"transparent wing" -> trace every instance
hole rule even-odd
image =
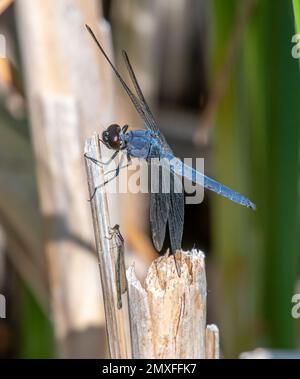
[[[145,99],[141,89],[139,85],[128,56],[125,50],[122,51],[122,52],[125,63],[131,79],[137,94],[139,98],[142,103],[144,108],[148,115],[148,124],[149,128],[153,130],[153,131],[158,129],[153,115]]]
[[[107,55],[104,50],[100,43],[91,29],[87,24],[86,27],[96,44],[113,70],[115,74],[119,80],[127,94],[131,100],[135,108],[145,123],[146,124],[148,125],[149,121],[149,117],[148,112],[146,112],[144,105],[132,92],[126,83],[123,79],[120,74]]]
[[[181,249],[181,243],[183,231],[184,217],[184,194],[181,179],[171,172],[169,164],[167,160],[160,160],[159,176],[152,176],[152,181],[157,182],[155,187],[152,184],[152,191],[154,187],[159,192],[155,193],[151,192],[150,217],[152,236],[153,242],[157,250],[161,251],[165,237],[167,223],[168,223],[168,227],[172,252]]]
[[[167,194],[155,193],[150,193],[150,221],[152,237],[153,242],[156,249],[159,253],[162,249],[165,237],[167,220],[170,207],[170,202]]]
[[[170,205],[170,209],[168,219],[168,223],[170,239],[172,252],[174,252],[181,249],[181,245],[183,232],[184,220],[184,195],[182,185],[182,181],[175,175],[171,172],[171,182]]]
[[[151,162],[151,180],[150,203],[150,221],[152,237],[153,242],[155,247],[157,251],[161,251],[165,237],[167,221],[168,219],[170,208],[170,195],[165,187],[165,181],[163,181],[163,178],[168,176],[168,172],[165,172],[165,167],[160,165],[157,166]]]
[[[161,141],[164,146],[165,150],[168,151],[172,152],[172,151],[165,138],[161,131],[159,130],[158,125],[147,103],[140,87],[133,69],[126,51],[123,50],[122,52],[125,63],[131,79],[142,106],[146,119],[146,127],[152,131],[155,135]]]

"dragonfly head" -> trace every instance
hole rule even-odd
[[[121,150],[123,147],[124,149],[123,142],[120,137],[121,134],[126,132],[128,126],[126,125],[121,128],[120,125],[116,124],[111,124],[102,134],[102,142],[110,149],[117,150]]]

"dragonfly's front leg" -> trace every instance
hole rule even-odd
[[[124,168],[129,167],[132,163],[131,157],[128,154],[127,157],[128,162],[126,165],[122,165],[124,159],[124,155],[122,155],[119,163],[116,169],[110,170],[104,173],[104,175],[107,175],[113,172],[114,172],[114,174],[111,178],[106,180],[101,184],[99,186],[95,187],[94,191],[89,201],[90,201],[94,198],[96,191],[110,182],[116,178],[119,174],[120,170]]]
[[[124,155],[123,155],[120,160],[119,164],[116,169],[113,169],[108,171],[103,174],[106,175],[107,175],[113,172],[115,173],[113,177],[103,183],[103,185],[105,185],[110,181],[112,180],[119,175],[120,170],[124,168],[128,167],[132,165],[132,161],[130,156],[128,154],[127,157],[127,164],[123,165],[124,166],[121,165],[123,160]]]
[[[115,151],[113,155],[105,162],[106,161],[101,161],[96,159],[92,157],[89,157],[85,152],[84,156],[85,158],[90,160],[94,163],[99,166],[108,165],[116,158],[120,151],[118,150],[116,151]]]

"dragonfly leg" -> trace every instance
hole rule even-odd
[[[85,158],[90,160],[94,163],[99,166],[108,165],[115,159],[119,152],[118,150],[106,161],[101,161],[89,156],[85,153],[84,156]]]
[[[90,199],[88,200],[90,201],[94,198],[96,191],[110,182],[116,178],[119,174],[120,170],[129,166],[132,164],[132,160],[131,160],[130,156],[127,155],[128,163],[124,165],[122,165],[122,163],[124,155],[123,155],[120,160],[119,164],[116,169],[111,170],[105,173],[105,175],[114,172],[114,175],[110,178],[106,180],[101,184],[99,186],[95,187],[94,191]]]
[[[123,126],[122,129],[122,133],[125,134],[129,127],[127,124]]]
[[[121,169],[128,167],[132,164],[132,161],[130,157],[128,155],[127,157],[128,161],[127,164],[123,165],[122,166],[123,157],[125,156],[122,156],[120,161],[119,164],[116,169],[113,169],[108,171],[103,175],[107,175],[111,173],[114,173],[114,175],[109,179],[104,182],[101,186],[104,186],[111,181],[116,178],[119,174]]]
[[[106,175],[107,175],[113,172],[116,174],[109,180],[109,182],[112,178],[113,179],[118,176],[121,169],[128,167],[132,165],[132,161],[130,157],[127,157],[128,161],[128,163],[122,166],[121,165],[122,161],[120,161],[120,162],[116,169],[113,169],[108,171],[103,174]],[[104,182],[104,185],[108,183]]]

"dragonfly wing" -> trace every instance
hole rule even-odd
[[[140,87],[133,69],[128,56],[125,50],[122,51],[122,52],[125,63],[131,79],[137,94],[144,107],[148,114],[149,118],[149,126],[151,125],[152,128],[156,128],[156,123],[153,115],[147,103]]]
[[[181,249],[181,244],[183,232],[184,218],[184,195],[182,185],[182,181],[170,171],[169,163],[165,166],[163,162],[169,162],[163,159],[161,162],[163,175],[160,178],[163,188],[169,188],[169,192],[163,191],[161,187],[158,193],[151,193],[151,198],[150,217],[153,242],[157,250],[161,251],[165,237],[166,227],[168,221],[168,226],[172,252]],[[147,103],[140,87],[129,59],[127,53],[123,50],[123,57],[131,79],[139,99],[141,103],[147,120],[145,124],[161,142],[164,148],[164,151],[173,153],[164,136],[159,129],[156,121]],[[165,178],[169,178],[169,183],[164,182]]]
[[[170,207],[169,194],[155,193],[151,193],[150,198],[150,219],[152,238],[155,247],[158,251],[162,251],[163,243],[165,238],[166,228],[167,221]]]
[[[169,185],[168,181],[169,173],[167,165],[162,165],[161,163],[157,166],[151,161],[151,174],[150,217],[151,229],[153,242],[157,250],[161,251],[165,237],[167,221],[169,216],[171,202],[170,201],[170,194],[168,189]]]
[[[167,160],[160,160],[159,174],[157,177],[152,175],[152,182],[156,181],[158,178],[158,184],[156,187],[157,192],[152,191],[154,187],[152,183],[151,196],[150,214],[151,228],[153,241],[155,246],[159,252],[162,248],[166,231],[166,224],[168,223],[169,234],[172,252],[181,249],[181,244],[183,231],[184,217],[184,196],[182,182],[180,178],[170,171],[170,167]]]
[[[126,51],[122,50],[123,56],[128,72],[137,94],[144,113],[145,126],[153,132],[157,138],[161,141],[164,146],[165,150],[172,151],[167,142],[164,136],[159,129],[156,121],[146,101],[135,74]]]
[[[122,85],[127,94],[131,100],[135,108],[147,126],[150,120],[150,116],[147,111],[143,102],[138,98],[133,93],[128,86],[106,53],[91,28],[87,25],[86,26],[86,27],[96,44],[99,49],[109,64]]]
[[[170,204],[170,208],[168,220],[168,224],[171,246],[172,252],[174,252],[181,249],[181,245],[183,232],[184,220],[184,194],[182,186],[182,181],[175,175],[171,172],[171,183]]]

